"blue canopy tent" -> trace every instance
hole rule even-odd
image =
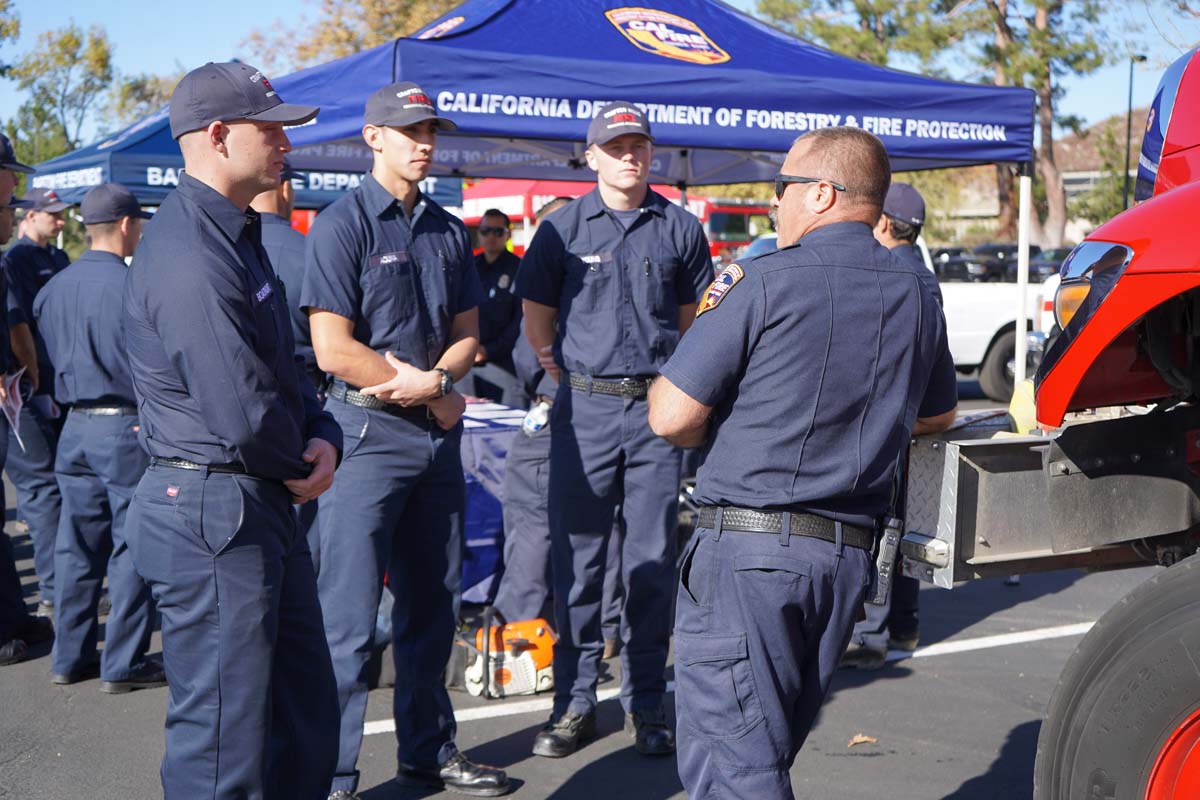
[[[183,162],[179,147],[170,134],[167,111],[163,109],[101,141],[35,166],[38,171],[29,178],[31,187],[53,189],[67,202],[78,203],[90,188],[103,182],[117,182],[126,185],[143,205],[158,205],[176,185]],[[370,161],[360,158],[342,161],[335,167],[316,168],[302,158],[291,158],[292,165],[299,174],[294,180],[297,208],[321,208],[358,184]],[[431,178],[424,188],[442,205],[460,206],[462,197],[460,180]]]
[[[318,120],[291,133],[298,150],[315,165],[333,168],[348,158],[367,157],[359,135],[366,96],[391,80],[413,80],[430,92],[440,112],[457,122],[460,131],[440,138],[433,174],[576,180],[590,175],[581,158],[585,131],[594,108],[608,99],[630,100],[646,107],[657,139],[652,181],[682,185],[771,180],[795,136],[816,127],[849,123],[877,133],[887,146],[896,171],[999,162],[1029,162],[1032,154],[1034,93],[1027,89],[949,82],[866,64],[798,40],[714,0],[658,0],[653,7],[624,7],[616,0],[563,3],[558,0],[470,0],[412,36],[275,80],[276,88],[290,101],[321,105]]]

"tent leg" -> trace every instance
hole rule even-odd
[[[1032,193],[1031,163],[1021,164],[1019,180],[1018,265],[1017,273],[1018,295],[1018,307],[1016,311],[1016,345],[1014,371],[1014,387],[1019,386],[1026,378],[1027,337],[1025,333],[1028,316],[1027,298],[1029,274],[1029,252],[1031,233]]]

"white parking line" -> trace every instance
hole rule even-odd
[[[892,650],[888,653],[887,660],[891,661],[953,654],[1046,640],[1083,635],[1093,626],[1094,621],[1060,626],[945,642],[919,648],[913,652]],[[464,709],[456,711],[455,718],[458,723],[550,711],[552,707],[552,697]],[[367,721],[364,726],[364,735],[390,733],[395,731],[394,720]],[[596,700],[603,701],[619,696],[619,688],[614,687],[598,691]],[[676,684],[672,681],[667,683],[667,693],[673,693]]]

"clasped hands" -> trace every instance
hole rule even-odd
[[[448,430],[458,423],[466,407],[465,399],[456,389],[444,396],[439,395],[441,376],[435,371],[425,371],[398,359],[389,351],[384,356],[387,362],[396,372],[395,376],[383,383],[361,388],[360,393],[405,407],[427,405],[437,424],[444,430]]]

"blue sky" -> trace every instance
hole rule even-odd
[[[115,4],[90,0],[17,0],[15,5],[22,22],[21,41],[0,53],[0,61],[6,61],[31,47],[39,32],[61,26],[70,18],[81,25],[103,24],[115,46],[116,68],[126,74],[175,72],[179,64],[188,69],[208,61],[240,56],[254,64],[254,56],[239,45],[252,29],[272,29],[280,20],[315,14],[316,0],[206,0],[202,4],[177,0],[119,0]],[[1116,23],[1108,26],[1111,35],[1129,36],[1131,42],[1113,42],[1113,53],[1141,52],[1149,56],[1149,61],[1134,68],[1134,105],[1148,105],[1163,68],[1192,45],[1200,42],[1200,18],[1182,23],[1161,12],[1152,12],[1155,0],[1131,0],[1120,5]],[[1129,63],[1123,60],[1083,78],[1065,79],[1066,93],[1059,106],[1062,112],[1078,115],[1091,123],[1125,111]],[[0,117],[8,117],[22,100],[12,81],[0,81]],[[754,6],[754,0],[734,0],[733,4],[744,9]]]

